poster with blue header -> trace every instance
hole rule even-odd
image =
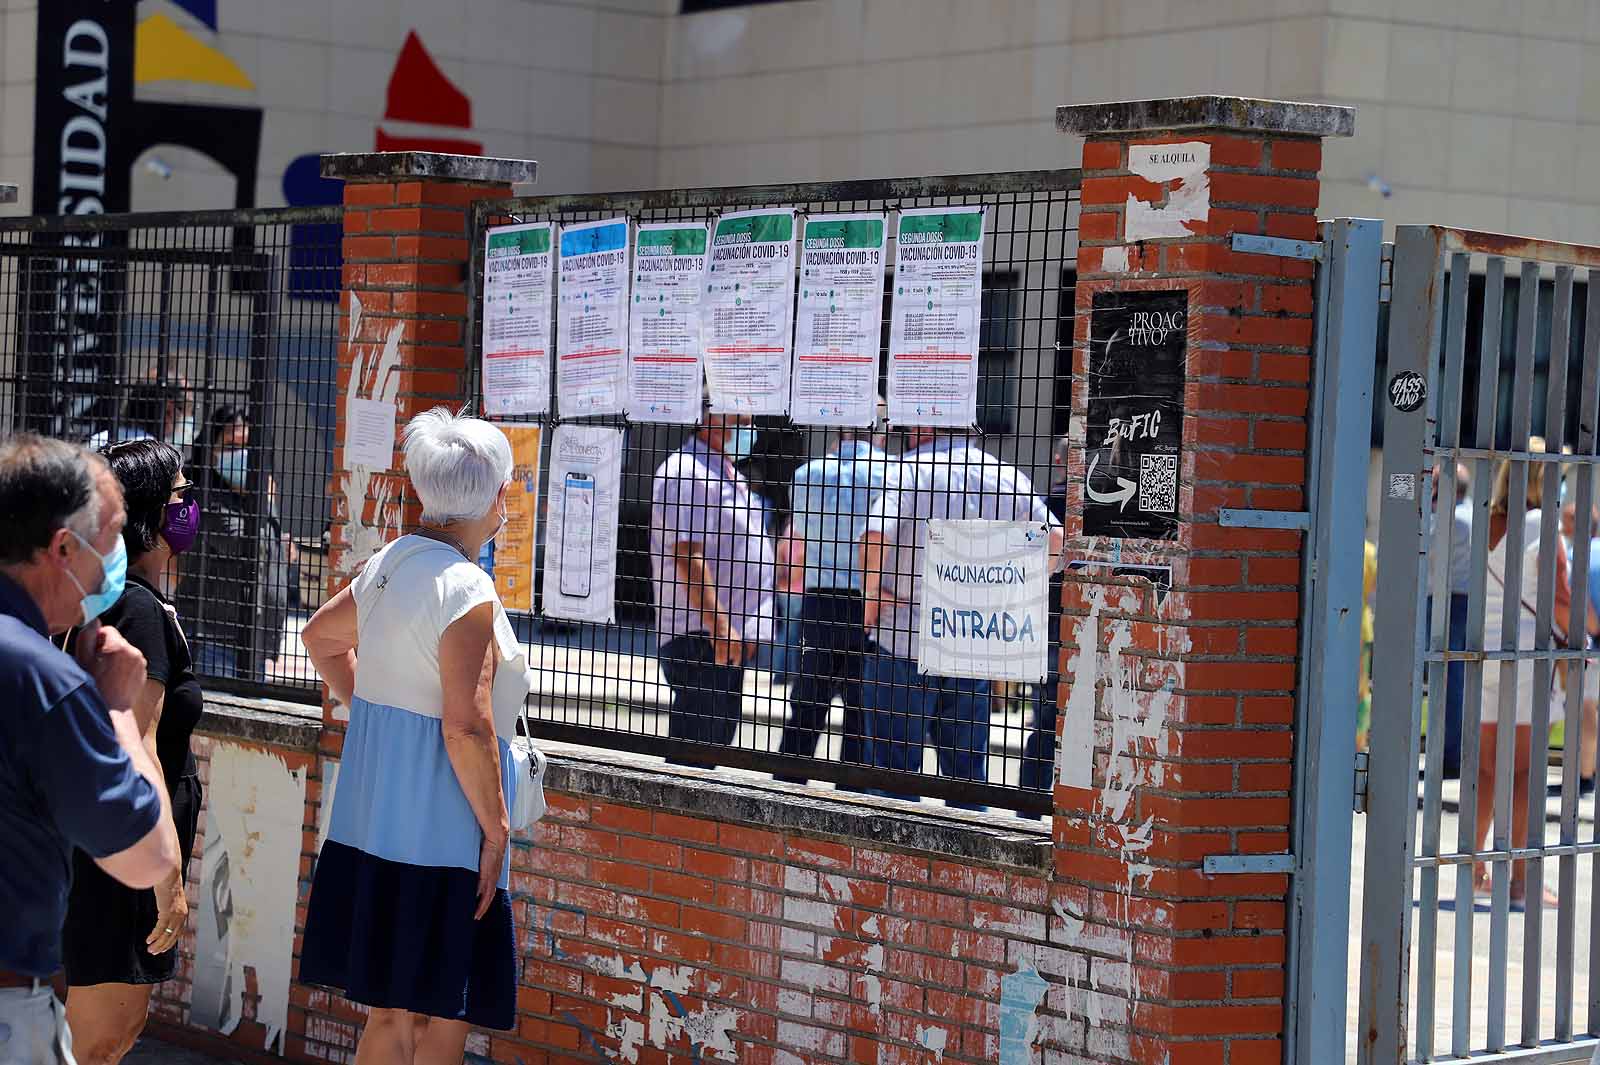
[[[623,413],[628,393],[626,352],[628,335],[629,223],[625,216],[561,227],[558,244],[557,379],[557,407],[562,418]]]

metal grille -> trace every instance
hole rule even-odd
[[[1600,833],[1579,779],[1594,779],[1594,751],[1581,754],[1580,719],[1592,720],[1597,673],[1588,637],[1596,633],[1591,577],[1600,385],[1600,249],[1419,226],[1398,229],[1390,326],[1377,580],[1370,788],[1362,942],[1361,1061],[1392,1062],[1481,1055],[1527,1062],[1588,1060],[1600,1025],[1600,925],[1595,909]],[[1547,736],[1564,716],[1564,748],[1556,766]],[[1449,737],[1459,711],[1459,760]]]
[[[517,619],[539,679],[532,701],[535,731],[541,736],[658,754],[683,762],[729,766],[897,794],[939,797],[951,803],[1048,812],[1055,723],[1056,642],[1050,635],[1050,675],[1045,685],[1009,687],[985,682],[923,682],[862,629],[862,596],[803,587],[803,578],[787,584],[778,566],[775,638],[758,645],[743,669],[717,669],[709,640],[664,640],[658,631],[651,571],[663,586],[678,579],[671,559],[651,556],[652,490],[657,470],[691,435],[691,427],[627,424],[618,546],[617,625],[571,625],[535,615]],[[970,516],[1023,516],[1060,506],[1064,468],[1052,469],[1053,444],[1067,432],[1079,171],[1063,170],[974,176],[531,198],[480,204],[474,213],[474,285],[482,277],[484,232],[490,225],[551,220],[561,224],[625,215],[637,222],[709,220],[725,210],[788,205],[810,215],[944,205],[986,205],[978,423],[968,442],[1019,473],[1018,487],[969,493]],[[835,435],[777,418],[760,418],[756,446],[738,472],[764,514],[764,531],[780,558],[793,542],[792,478],[803,464],[829,454]],[[920,561],[902,551],[889,577],[908,578]],[[974,456],[960,460],[956,475],[977,474]],[[885,294],[883,344],[887,346],[891,265]],[[481,338],[476,323],[469,328],[475,367]],[[546,541],[547,515],[541,515],[536,542]],[[822,544],[800,542],[796,552],[818,552]]]
[[[320,603],[330,505],[326,488],[335,427],[336,319],[340,278],[340,208],[0,219],[0,432],[35,431],[95,446],[151,435],[179,445],[203,509],[201,536],[179,560],[171,588],[202,679],[209,688],[231,688],[316,702],[320,688],[296,637],[301,623]]]

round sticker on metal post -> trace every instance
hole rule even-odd
[[[1409,413],[1418,410],[1425,401],[1427,393],[1426,382],[1422,375],[1411,370],[1397,372],[1390,380],[1388,386],[1389,401],[1396,410]]]

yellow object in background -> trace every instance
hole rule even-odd
[[[506,610],[531,611],[533,606],[534,568],[539,495],[541,427],[536,425],[501,425],[511,445],[513,460],[512,480],[507,496],[507,522],[495,541],[494,574],[496,589]]]

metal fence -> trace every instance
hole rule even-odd
[[[320,603],[322,562],[330,513],[327,485],[335,424],[335,344],[340,274],[341,209],[326,208],[0,219],[0,432],[31,430],[99,447],[129,438],[156,437],[179,446],[204,511],[200,539],[177,563],[170,587],[205,684],[315,701],[320,690],[297,638],[300,623]]]
[[[1597,684],[1592,597],[1600,374],[1600,249],[1426,226],[1399,227],[1394,253],[1375,616],[1372,729],[1361,944],[1360,1061],[1390,1063],[1458,1058],[1544,1062],[1588,1060],[1600,1028],[1600,864],[1592,787],[1596,768],[1592,738]],[[1552,767],[1547,735],[1564,717],[1565,743],[1558,770]]]
[[[866,789],[1037,812],[1048,811],[1056,709],[1054,633],[1051,639],[1051,677],[1043,685],[924,681],[885,645],[905,642],[886,626],[875,632],[863,628],[860,592],[816,587],[780,565],[775,582],[775,632],[739,670],[717,666],[710,640],[671,639],[659,630],[654,595],[680,579],[673,562],[652,540],[652,493],[659,469],[695,432],[688,426],[626,424],[618,551],[617,624],[572,625],[533,615],[517,618],[539,681],[532,698],[536,732],[545,737],[652,753],[687,762],[730,766]],[[962,516],[1028,515],[1061,508],[1064,469],[1052,469],[1053,444],[1067,432],[1079,171],[1061,170],[972,176],[528,198],[479,204],[474,212],[474,286],[482,282],[484,232],[492,225],[540,221],[567,223],[625,215],[637,222],[708,221],[725,210],[792,206],[806,215],[981,203],[987,208],[977,426],[966,441],[974,450],[954,460],[951,477],[977,486],[984,463],[1020,474],[1000,487],[970,488]],[[836,446],[836,434],[776,418],[757,418],[758,442],[732,482],[762,510],[762,531],[779,556],[821,549],[797,539],[791,493],[796,470]],[[898,556],[890,576],[905,585],[920,560],[908,551]],[[891,225],[882,344],[887,347],[894,231]],[[471,365],[479,365],[480,332],[470,327]],[[546,516],[541,514],[536,544],[546,543]],[[536,558],[531,577],[537,585],[543,567]],[[877,458],[884,468],[899,467],[894,458]]]

